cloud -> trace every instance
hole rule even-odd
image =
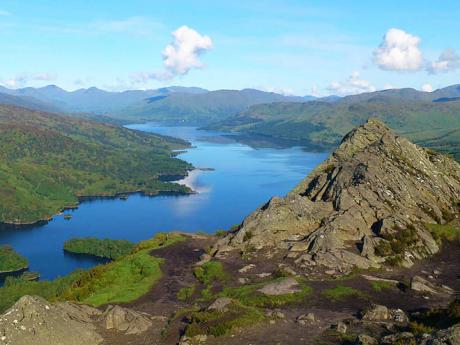
[[[125,33],[134,35],[147,36],[164,29],[164,26],[160,23],[144,17],[129,17],[129,18],[118,20],[101,20],[92,22],[88,24],[88,28],[93,32],[106,33]]]
[[[423,65],[423,54],[419,48],[420,38],[399,29],[391,28],[386,33],[381,44],[374,52],[374,63],[380,68],[384,70],[395,71],[417,71],[421,69]]]
[[[441,53],[437,61],[431,62],[428,67],[427,71],[432,74],[447,72],[455,70],[460,68],[460,55],[453,49],[447,49]]]
[[[213,44],[211,38],[208,36],[202,35],[193,29],[186,26],[181,26],[172,33],[174,41],[166,46],[162,53],[163,59],[164,70],[149,75],[160,80],[167,80],[177,76],[186,75],[192,68],[202,68],[203,64],[200,59],[201,55],[212,48]]]
[[[337,95],[343,96],[352,94],[356,94],[364,92],[372,92],[377,90],[368,80],[361,79],[359,71],[353,71],[351,75],[347,79],[346,81],[342,82],[335,81],[330,84],[327,90]]]
[[[423,86],[422,84],[421,90],[425,92],[432,92],[434,89],[432,85],[430,84],[424,84]]]
[[[280,94],[286,96],[292,96],[295,94],[293,90],[289,88],[268,87],[267,87],[262,87],[262,89],[263,91],[275,93]]]
[[[18,88],[25,87],[29,82],[38,81],[53,81],[57,79],[57,75],[52,73],[37,73],[31,74],[25,73],[16,76],[12,78],[4,79],[0,80],[0,83],[5,86],[11,88]]]

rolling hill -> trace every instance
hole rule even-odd
[[[75,206],[81,196],[111,196],[121,193],[140,191],[150,194],[156,194],[160,192],[188,192],[187,188],[175,184],[159,181],[162,175],[184,175],[191,166],[187,163],[174,157],[171,150],[187,147],[188,143],[177,139],[141,133],[113,125],[105,124],[7,105],[0,105],[0,186],[0,222],[9,223],[30,223],[49,218],[67,206]]]
[[[355,126],[365,123],[371,117],[379,118],[399,133],[404,135],[418,143],[439,150],[452,153],[460,160],[460,102],[453,100],[460,95],[460,85],[455,85],[444,89],[437,90],[431,93],[417,91],[412,89],[388,90],[345,97],[333,103],[329,102],[314,101],[303,103],[278,103],[255,105],[233,117],[228,118],[207,127],[207,128],[263,135],[275,138],[289,139],[307,144],[328,147],[336,146],[339,142],[341,137]],[[447,102],[439,102],[439,99],[452,99]]]

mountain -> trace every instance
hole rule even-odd
[[[53,105],[44,101],[41,101],[32,97],[26,96],[16,96],[4,93],[0,93],[0,104],[4,104],[17,106],[32,109],[46,111],[57,111],[57,108]]]
[[[217,250],[222,252],[237,249],[243,252],[280,252],[282,256],[290,259],[308,275],[327,269],[346,274],[357,268],[363,269],[378,268],[384,265],[395,265],[412,266],[414,261],[433,254],[440,250],[430,230],[430,224],[445,224],[455,219],[460,211],[460,165],[451,158],[420,147],[397,135],[378,120],[370,119],[363,125],[353,130],[345,136],[340,145],[325,162],[319,166],[284,198],[275,197],[246,218],[237,231],[229,234],[218,243]]]
[[[460,95],[460,86],[453,86],[430,93],[417,91],[413,89],[387,90],[345,97],[333,102],[314,101],[303,103],[276,103],[257,105],[253,106],[237,115],[209,125],[208,129],[226,130],[267,136],[277,138],[290,139],[312,145],[327,147],[335,147],[346,133],[356,126],[362,124],[371,117],[379,118],[397,131],[418,143],[429,146],[435,149],[454,154],[460,160],[460,136],[456,135],[460,132],[460,102],[456,101],[443,102],[435,101],[441,98],[448,98],[452,99]]]
[[[3,104],[0,108],[0,215],[0,222],[13,223],[30,223],[49,218],[67,206],[75,206],[78,202],[78,198],[84,196],[107,196],[136,191],[154,194],[164,191],[179,192],[189,192],[186,188],[158,180],[161,175],[186,175],[191,166],[187,163],[174,157],[171,150],[187,147],[188,143],[182,140],[147,134],[112,125],[27,109]]]
[[[270,92],[266,92],[253,89],[244,89],[242,90],[224,90],[212,91],[204,93],[185,93],[179,92],[166,95],[159,95],[148,98],[143,101],[122,110],[118,115],[124,118],[134,119],[137,121],[166,121],[176,123],[186,123],[196,125],[202,125],[228,117],[238,113],[246,109],[251,105],[275,102],[304,102],[304,97],[286,96]]]
[[[38,102],[52,103],[56,110],[67,112],[83,112],[97,114],[106,114],[117,111],[148,98],[157,95],[167,95],[179,92],[197,94],[207,92],[207,90],[195,87],[184,87],[174,86],[153,90],[131,90],[120,92],[112,92],[103,90],[93,87],[86,89],[80,89],[73,91],[67,91],[54,85],[48,85],[48,86],[37,88],[28,87],[19,89],[8,89],[0,86],[0,94],[4,94],[32,98]],[[32,109],[39,109],[31,106]]]

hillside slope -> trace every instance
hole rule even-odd
[[[0,221],[10,223],[29,223],[48,218],[66,206],[74,206],[80,196],[108,196],[123,192],[140,191],[153,194],[163,191],[187,191],[184,187],[159,181],[158,177],[162,175],[185,175],[191,167],[188,163],[173,157],[171,149],[185,148],[188,144],[181,140],[146,134],[116,126],[99,124],[94,122],[6,105],[0,105],[0,216]]]
[[[436,102],[441,98],[453,99],[460,94],[460,86],[454,86],[431,93],[421,92],[411,89],[389,90],[346,97],[334,103],[329,103],[316,101],[305,103],[277,103],[258,105],[253,106],[237,115],[211,125],[208,129],[227,130],[262,135],[278,138],[289,139],[326,147],[335,147],[346,133],[356,126],[362,124],[372,117],[379,118],[399,133],[422,145],[453,154],[460,160],[460,136],[450,134],[460,129],[460,101]]]
[[[296,264],[308,271],[321,267],[347,273],[356,268],[379,267],[384,264],[411,266],[415,260],[437,252],[439,248],[425,224],[445,224],[460,216],[460,165],[453,159],[422,148],[397,135],[378,120],[372,119],[365,124],[347,134],[338,149],[284,198],[275,197],[245,219],[238,231],[230,234],[219,243],[217,250],[224,251],[232,247],[248,252],[271,248],[276,251],[287,251],[289,258],[296,260]]]

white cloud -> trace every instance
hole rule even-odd
[[[420,39],[419,37],[412,35],[402,30],[394,28],[390,28],[386,33],[381,44],[374,52],[374,63],[382,69],[384,70],[401,71],[416,71],[421,69],[423,65],[423,56],[421,50],[419,49]]]
[[[356,94],[366,92],[372,92],[377,90],[368,80],[361,79],[359,71],[353,71],[351,75],[347,79],[346,81],[342,82],[335,81],[330,84],[327,90],[337,95],[343,96],[352,94]]]
[[[211,38],[208,36],[202,35],[193,29],[186,26],[181,26],[172,33],[174,40],[173,42],[166,46],[162,53],[163,57],[164,71],[155,73],[154,76],[158,79],[170,79],[176,76],[184,75],[194,68],[202,68],[203,64],[200,59],[200,56],[205,52],[211,49],[213,45]]]
[[[393,85],[389,83],[385,83],[383,89],[384,90],[394,89],[394,86]]]
[[[19,88],[27,86],[28,82],[39,81],[53,81],[57,79],[57,75],[52,73],[37,73],[31,74],[23,73],[25,74],[18,75],[14,77],[6,79],[1,79],[0,84],[10,88]]]
[[[452,71],[460,68],[460,55],[453,49],[447,49],[442,52],[437,61],[431,62],[427,68],[428,72],[433,74]]]
[[[135,35],[145,36],[150,35],[161,30],[164,28],[162,24],[145,17],[129,17],[129,18],[118,20],[105,20],[95,21],[88,24],[89,29],[94,32],[105,33],[125,33]]]
[[[289,88],[285,88],[269,87],[262,87],[262,89],[263,91],[275,93],[280,94],[286,96],[292,96],[295,94],[293,90]]]
[[[424,84],[423,86],[422,84],[421,90],[425,92],[432,92],[434,89],[432,85],[430,84]]]

